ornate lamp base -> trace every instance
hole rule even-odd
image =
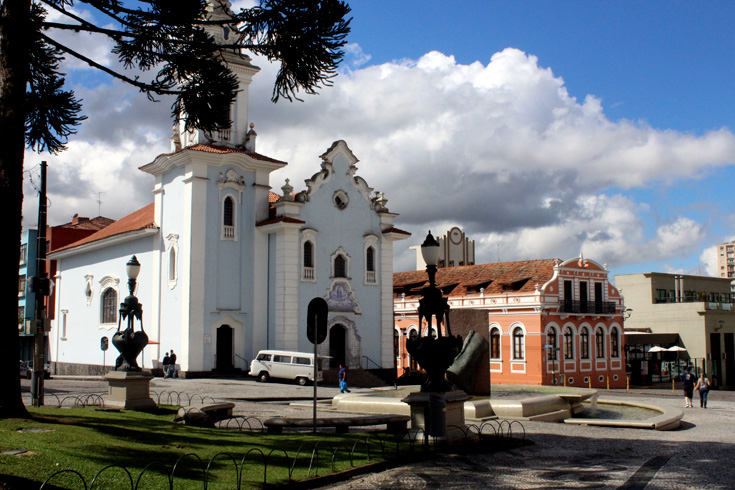
[[[465,435],[461,428],[465,427],[464,402],[471,397],[462,391],[452,391],[444,393],[431,393],[422,391],[413,393],[402,400],[410,406],[411,414],[411,428],[423,430],[426,441],[436,443],[451,442],[457,439],[464,439]]]
[[[150,373],[139,371],[135,372],[117,371],[110,371],[104,376],[109,385],[109,396],[105,403],[106,407],[145,411],[157,408],[156,404],[150,397],[150,381],[154,378]]]

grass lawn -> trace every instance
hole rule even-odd
[[[173,423],[175,408],[164,409],[155,414],[132,411],[104,411],[92,407],[67,409],[28,407],[34,419],[0,419],[0,452],[22,449],[24,454],[0,454],[0,490],[35,489],[56,471],[71,469],[81,474],[89,487],[96,474],[110,464],[126,467],[131,477],[121,468],[110,468],[102,472],[94,487],[115,488],[133,488],[142,472],[141,488],[168,488],[168,477],[174,472],[174,488],[203,488],[204,471],[217,454],[208,472],[208,488],[237,488],[238,468],[243,467],[241,489],[261,486],[264,480],[263,454],[268,455],[267,484],[286,483],[288,479],[288,468],[296,457],[292,478],[296,481],[314,477],[315,469],[308,470],[314,445],[318,443],[318,476],[332,473],[332,455],[336,449],[336,472],[351,469],[350,452],[354,449],[352,464],[358,466],[383,460],[380,445],[374,435],[369,445],[371,460],[367,459],[366,434],[305,433],[274,435],[192,427]],[[59,487],[81,489],[85,486],[77,475],[70,472],[53,478],[49,483]],[[395,454],[395,443],[389,443],[389,456]],[[402,443],[401,453],[408,450],[408,444]],[[33,482],[15,480],[17,476]],[[142,470],[154,463],[147,472]],[[303,450],[297,458],[299,446]],[[248,454],[244,465],[240,462]]]
[[[122,489],[168,489],[171,475],[174,489],[213,489],[260,488],[266,480],[268,485],[288,483],[291,469],[291,479],[297,481],[335,473],[396,457],[400,453],[398,460],[407,462],[422,451],[418,443],[411,453],[409,442],[381,433],[291,433],[272,435],[265,433],[192,427],[173,423],[176,407],[163,407],[156,413],[104,410],[93,407],[72,408],[28,407],[34,419],[0,419],[0,490],[35,490],[56,471],[71,470],[53,477],[48,483],[56,488],[80,489],[89,488]],[[501,450],[529,443],[525,441],[484,438],[482,446],[473,446],[468,450]],[[312,461],[312,454],[316,446],[318,461]],[[12,450],[25,450],[18,455]]]

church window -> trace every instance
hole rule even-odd
[[[172,247],[169,252],[169,272],[168,276],[170,282],[176,279],[176,250]]]
[[[110,287],[103,291],[101,305],[101,324],[117,323],[117,305],[118,299],[117,291]]]
[[[331,278],[350,278],[350,268],[351,258],[343,248],[339,247],[330,257],[331,265]]]
[[[304,250],[303,248],[304,258],[304,267],[314,268],[313,251],[313,245],[311,241],[307,240],[304,244]]]
[[[301,280],[304,282],[316,282],[316,246],[317,234],[316,230],[310,229],[302,229],[301,244]]]
[[[224,197],[222,208],[222,231],[221,238],[224,240],[237,240],[236,229],[235,222],[236,224],[236,214],[235,199],[230,196]]]
[[[347,206],[349,202],[349,198],[346,192],[342,190],[337,190],[333,195],[333,202],[335,206],[340,210],[344,210]]]
[[[346,277],[346,265],[344,257],[340,254],[335,257],[334,262],[334,277],[342,278]]]
[[[379,242],[379,238],[373,234],[365,236],[364,253],[364,284],[369,285],[377,285],[378,281],[378,272],[377,274],[378,263],[377,246]]]

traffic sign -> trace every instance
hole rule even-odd
[[[311,300],[308,306],[307,313],[307,338],[312,344],[315,343],[315,336],[316,338],[316,344],[321,344],[326,339],[327,331],[328,303],[323,298],[318,297]],[[316,336],[314,333],[316,330]]]

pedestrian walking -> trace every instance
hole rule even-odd
[[[350,391],[347,384],[346,377],[347,368],[341,365],[340,366],[339,373],[338,375],[340,390],[341,393],[350,392]]]
[[[707,407],[708,392],[709,392],[711,384],[709,380],[706,376],[703,370],[699,379],[698,379],[694,389],[699,391],[700,401],[700,407],[706,409]]]
[[[164,378],[168,378],[170,362],[170,358],[168,350],[164,356],[162,362],[162,366],[163,370]]]
[[[170,353],[169,375],[170,378],[177,378],[177,374],[176,363],[177,357],[173,350],[171,350]]]
[[[682,374],[681,378],[683,391],[685,396],[685,408],[693,408],[692,402],[693,394],[696,376],[691,373],[691,368],[687,367],[684,374]]]

